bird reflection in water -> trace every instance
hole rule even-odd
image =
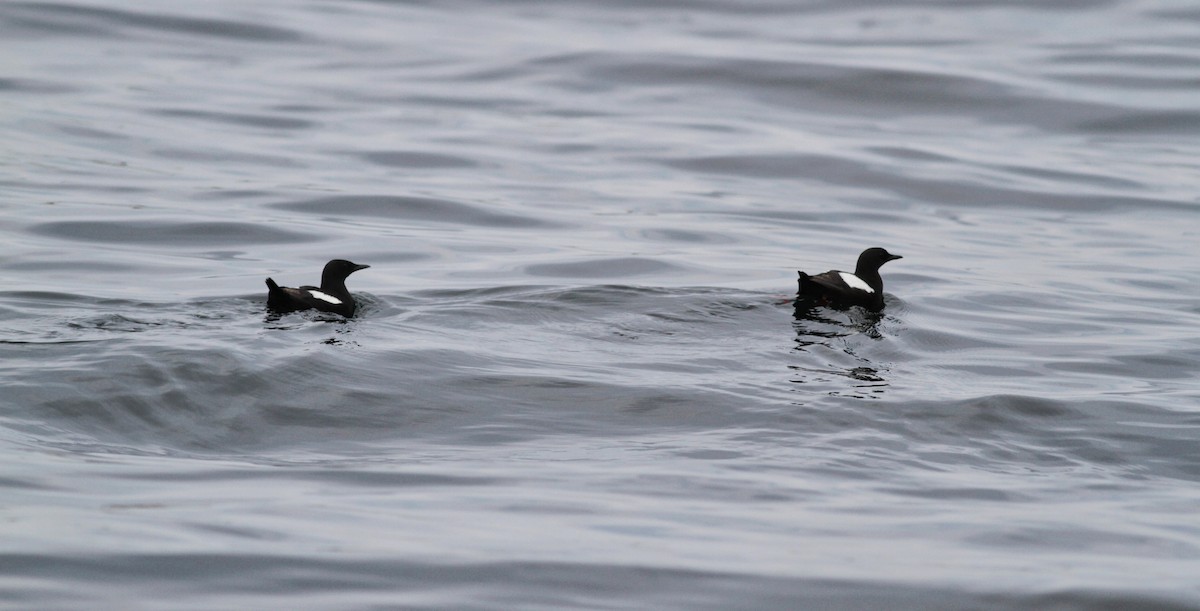
[[[860,349],[870,347],[855,337],[878,341],[884,338],[878,327],[885,317],[882,313],[856,307],[843,310],[832,310],[797,299],[794,303],[793,327],[796,334],[792,351],[794,355],[803,357],[801,362],[788,365],[792,373],[791,383],[808,385],[807,391],[827,389],[827,395],[861,398],[879,398],[889,385],[883,376],[885,372],[868,358],[858,353]],[[852,381],[848,389],[839,379]]]

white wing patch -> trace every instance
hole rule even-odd
[[[852,288],[870,293],[874,293],[876,291],[863,280],[854,274],[846,272],[837,272],[845,284]]]
[[[342,301],[330,295],[317,290],[310,290],[306,291],[314,298],[322,300],[335,305],[341,305]]]

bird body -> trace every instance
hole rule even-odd
[[[903,258],[893,254],[880,247],[866,249],[860,254],[854,273],[836,270],[814,275],[799,271],[797,303],[838,307],[860,306],[873,311],[879,311],[884,307],[883,290],[883,282],[879,272],[880,267],[889,261]]]
[[[307,285],[296,288],[279,286],[272,278],[267,278],[268,294],[267,307],[274,312],[283,313],[313,309],[325,312],[336,313],[346,317],[352,317],[356,308],[355,302],[345,285],[346,278],[356,271],[370,267],[339,259],[328,261],[323,270],[320,287]]]

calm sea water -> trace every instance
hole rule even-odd
[[[13,608],[826,609],[1200,609],[1200,161],[1200,12],[1192,2],[1078,0],[1058,3],[715,0],[696,2],[153,2],[2,2],[0,10],[0,603]],[[821,310],[797,317],[789,302],[798,270],[848,269],[865,246],[882,246],[905,257],[884,267],[888,307],[882,316]],[[358,318],[265,315],[265,276],[290,286],[317,282],[322,264],[337,256],[372,265],[348,282],[363,306]]]

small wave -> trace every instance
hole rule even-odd
[[[345,195],[273,204],[272,208],[327,216],[364,216],[445,223],[511,228],[548,228],[556,225],[543,220],[525,216],[492,211],[460,202],[428,197],[365,195]]]
[[[274,43],[291,43],[307,40],[306,36],[294,30],[276,26],[239,20],[184,16],[163,11],[150,12],[67,3],[37,2],[7,2],[0,7],[0,14],[19,26],[19,31],[36,32],[42,35],[105,37],[129,39],[135,37],[153,37],[169,35]]]
[[[252,245],[272,243],[296,243],[316,240],[317,236],[292,230],[286,230],[264,224],[235,222],[200,221],[122,220],[93,219],[89,220],[57,221],[36,224],[28,228],[31,233],[71,241],[127,244],[160,245],[165,244],[210,247],[217,247],[241,244]]]

